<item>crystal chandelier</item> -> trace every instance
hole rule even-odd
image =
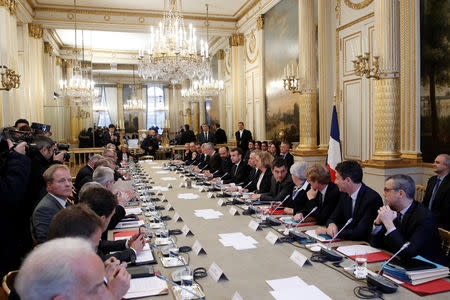
[[[131,112],[141,112],[146,110],[146,106],[143,100],[137,97],[137,87],[135,79],[135,69],[133,64],[133,78],[132,95],[123,106],[124,110]]]
[[[97,94],[95,88],[95,82],[89,78],[88,72],[86,68],[83,68],[84,56],[85,53],[84,48],[84,32],[82,29],[82,50],[83,56],[82,61],[78,61],[78,55],[79,51],[77,48],[77,15],[76,0],[74,0],[74,4],[75,42],[75,48],[74,52],[75,56],[75,61],[72,68],[72,75],[69,81],[65,80],[60,80],[59,85],[63,96],[70,99],[75,102],[80,102],[91,101]]]
[[[177,2],[182,0],[165,0],[169,2],[169,10],[164,13],[164,17],[156,29],[151,27],[150,32],[148,49],[140,50],[138,59],[139,63],[138,74],[144,79],[151,78],[154,80],[169,80],[173,83],[180,83],[183,79],[204,78],[210,76],[209,57],[209,50],[207,41],[200,40],[200,53],[197,52],[197,43],[196,30],[190,23],[188,33],[186,32],[183,18],[178,7]]]

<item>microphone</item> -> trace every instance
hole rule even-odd
[[[349,218],[345,225],[340,229],[336,235],[334,235],[334,236],[329,243],[327,248],[321,248],[321,249],[320,253],[324,256],[330,261],[340,261],[344,258],[343,257],[335,252],[336,251],[331,250],[331,245],[338,235],[352,222],[353,218]]]
[[[298,227],[297,227],[293,230],[295,231],[289,231],[289,236],[300,242],[304,240],[308,240],[309,239],[299,233],[297,230]],[[298,222],[297,226],[304,222],[310,215],[318,209],[318,207],[316,206],[304,217]]]
[[[224,177],[227,175],[228,175],[229,172],[227,172],[221,176],[220,179],[221,181],[223,178]]]
[[[367,284],[374,287],[378,290],[384,293],[394,293],[397,289],[397,285],[385,279],[380,276],[381,272],[388,263],[392,261],[392,259],[396,257],[396,256],[410,245],[410,242],[406,242],[395,254],[382,265],[376,276],[370,275],[372,274],[367,274]]]
[[[248,187],[254,180],[251,180],[250,182],[245,185],[242,189],[244,189]]]
[[[220,169],[217,170],[210,175],[212,175],[216,174]]]
[[[163,275],[156,273],[155,272],[155,276],[169,283],[174,286],[178,287],[188,292],[196,297],[195,299],[202,299],[202,297],[192,291],[184,286],[178,284],[172,281]]]
[[[281,221],[278,220],[272,217],[272,216],[275,212],[290,196],[290,194],[288,194],[272,211],[266,218],[266,224],[270,225],[275,226],[281,225]]]

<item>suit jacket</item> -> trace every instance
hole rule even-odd
[[[205,133],[205,132],[201,131],[203,132],[198,133],[197,136],[197,142],[204,143],[210,142],[214,144],[216,144],[215,134],[210,131],[208,131],[208,137],[206,140]]]
[[[111,134],[108,132],[107,132],[103,134],[103,139],[104,145],[107,145],[109,143],[115,144],[117,148],[120,144],[120,137],[119,133],[116,132],[112,135],[117,137],[117,140],[113,142],[112,140],[111,142]]]
[[[92,180],[93,170],[94,172],[93,168],[88,165],[86,165],[80,169],[76,176],[74,186],[77,192],[78,193],[82,186],[87,182],[91,182]]]
[[[251,192],[255,191],[256,189],[257,182],[262,171],[254,167],[252,167],[249,173],[249,181],[246,187],[247,190]]]
[[[207,170],[209,163],[209,162],[211,158],[209,155],[203,154],[202,155],[202,159],[197,165],[198,168],[202,169]]]
[[[259,189],[257,188],[257,184],[259,180],[259,178],[262,172],[261,171],[255,180],[254,186],[255,190],[254,189],[255,193],[263,194],[265,193],[269,193],[271,189],[271,186],[273,177],[272,172],[270,168],[267,168],[264,174],[260,184]]]
[[[350,240],[367,240],[371,231],[373,222],[377,216],[377,211],[383,204],[382,200],[379,194],[364,184],[362,184],[356,199],[354,211],[352,217],[352,199],[348,194],[341,197],[337,205],[326,224],[327,226],[332,223],[336,224],[339,229],[340,229],[344,226],[348,219],[353,218],[352,222],[339,234],[339,238]]]
[[[231,170],[233,166],[233,164],[229,156],[227,158],[223,159],[221,159],[219,171],[212,176],[215,177],[221,177],[227,173],[229,173]]]
[[[241,160],[238,166],[237,167],[235,163],[232,167],[229,174],[223,178],[223,183],[227,184],[230,183],[240,184],[242,183],[245,185],[248,181],[248,174],[250,170],[250,167],[246,163]]]
[[[189,131],[184,131],[181,136],[181,142],[179,142],[183,145],[187,143],[194,142],[196,139],[194,132],[191,130],[187,130]]]
[[[273,176],[271,181],[270,192],[261,194],[260,200],[263,201],[280,201],[284,200],[286,196],[292,194],[293,188],[294,188],[294,184],[293,182],[290,174],[287,174],[285,178],[282,182],[277,182]],[[263,186],[261,183],[261,187]]]
[[[146,154],[154,156],[159,148],[159,146],[158,142],[156,138],[152,136],[147,136],[143,141],[141,145],[141,147],[145,152]],[[147,147],[152,146],[152,150],[147,149],[149,148]]]
[[[117,162],[120,163],[123,161],[123,152],[121,151],[119,151],[117,157],[118,157]],[[128,151],[127,153],[128,159],[128,161],[136,161],[135,157]]]
[[[216,143],[219,144],[226,144],[227,142],[227,138],[226,134],[224,130],[220,128],[218,128],[215,132]]]
[[[337,186],[331,181],[328,185],[323,201],[319,200],[319,191],[315,199],[307,200],[303,209],[301,209],[301,213],[305,216],[315,207],[318,209],[310,215],[310,216],[315,218],[318,225],[325,225],[328,220],[335,209],[341,197],[345,197],[346,195],[340,192]]]
[[[104,261],[111,257],[117,258],[121,262],[134,262],[136,259],[136,255],[133,249],[126,248],[126,244],[127,240],[111,241],[101,239],[97,250],[97,254],[101,257],[102,261]],[[110,255],[109,252],[116,252]]]
[[[386,229],[383,225],[381,230],[374,235],[370,235],[370,242],[374,247],[383,248],[393,253],[397,252],[405,242],[410,241],[410,246],[400,253],[400,257],[407,259],[415,256],[420,255],[434,262],[446,265],[448,264],[448,260],[443,254],[441,250],[441,245],[440,238],[436,223],[433,214],[423,205],[413,200],[411,205],[402,218],[400,225],[397,219],[394,220],[395,230],[386,235]]]
[[[288,166],[288,173],[290,169],[290,168],[294,163],[294,157],[289,151],[284,158],[284,159],[286,162]],[[279,155],[282,157],[283,157],[283,154]]]
[[[291,207],[294,209],[294,215],[298,213],[303,212],[308,201],[307,194],[307,193],[311,188],[311,186],[308,182],[306,189],[301,189],[300,191],[296,192],[294,187],[291,199],[287,201],[290,201],[284,206]]]
[[[36,240],[39,244],[46,241],[49,228],[53,216],[64,208],[53,196],[47,193],[38,204],[35,209],[32,215],[31,222],[31,229],[34,236]]]
[[[192,165],[196,165],[197,166],[205,160],[205,155],[202,153],[198,153],[197,151],[197,155],[195,159],[193,160]]]
[[[249,130],[245,129],[244,128],[241,138],[239,130],[235,132],[235,135],[237,143],[237,147],[241,148],[243,151],[245,154],[248,149],[248,143],[251,139],[252,141],[252,134]]]
[[[435,198],[432,205],[431,210],[435,215],[438,226],[450,231],[450,174],[447,174],[444,179],[440,184],[436,193]],[[426,190],[423,201],[423,205],[428,208],[430,202],[433,190],[435,186],[437,180],[437,176],[432,176],[428,181]]]

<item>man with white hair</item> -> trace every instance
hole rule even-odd
[[[53,240],[45,243],[30,253],[22,265],[15,282],[15,288],[22,300],[71,300],[94,299],[100,300],[117,299],[121,299],[126,293],[129,287],[130,276],[124,268],[119,269],[116,273],[107,279],[111,286],[107,287],[104,282],[105,274],[105,269],[101,260],[94,251],[91,245],[87,240],[79,238],[63,238]],[[121,284],[113,285],[120,281]]]
[[[88,162],[84,167],[80,169],[76,176],[74,186],[77,192],[78,193],[82,186],[87,182],[88,182],[92,181],[92,177],[94,170],[95,163],[101,159],[102,159],[102,155],[96,154],[90,158]]]
[[[306,203],[306,192],[308,192],[310,188],[310,184],[306,179],[306,174],[305,174],[307,166],[306,162],[295,162],[290,168],[291,178],[295,185],[290,199],[286,202],[284,211],[288,214],[296,215],[301,209],[303,209]]]
[[[437,174],[428,180],[427,186],[423,201],[423,204],[431,210],[436,218],[439,227],[450,230],[450,176],[448,176],[450,169],[450,155],[446,154],[439,154],[433,163],[433,171]]]

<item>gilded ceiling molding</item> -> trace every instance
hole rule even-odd
[[[35,39],[39,39],[42,38],[43,33],[43,29],[41,25],[39,24],[32,23],[28,23],[29,36],[35,38]]]
[[[222,60],[225,59],[225,53],[223,49],[219,49],[217,52],[217,56],[218,60]]]
[[[257,29],[259,30],[263,30],[264,28],[264,17],[263,15],[259,15],[256,20],[257,22]]]
[[[337,0],[336,4],[335,13],[336,11],[336,15],[338,22],[339,27],[341,24],[341,0]]]
[[[44,53],[49,54],[49,56],[53,56],[53,46],[48,42],[44,42]]]
[[[58,56],[56,58],[56,64],[57,66],[61,66],[62,64],[62,58]]]
[[[242,12],[238,17],[237,15],[237,20],[238,22],[252,9],[258,4],[259,4],[261,0],[254,0],[253,3],[252,3],[244,10]]]
[[[16,0],[0,0],[0,6],[4,6],[9,10],[11,15],[16,15],[17,8],[17,4]]]
[[[344,0],[344,3],[349,7],[356,10],[364,8],[371,4],[374,1],[372,0],[365,0],[361,2],[357,3],[352,2],[349,0]]]
[[[232,34],[232,36],[230,38],[230,46],[232,47],[239,46],[243,46],[244,44],[244,35],[241,33],[235,33],[237,34]]]

